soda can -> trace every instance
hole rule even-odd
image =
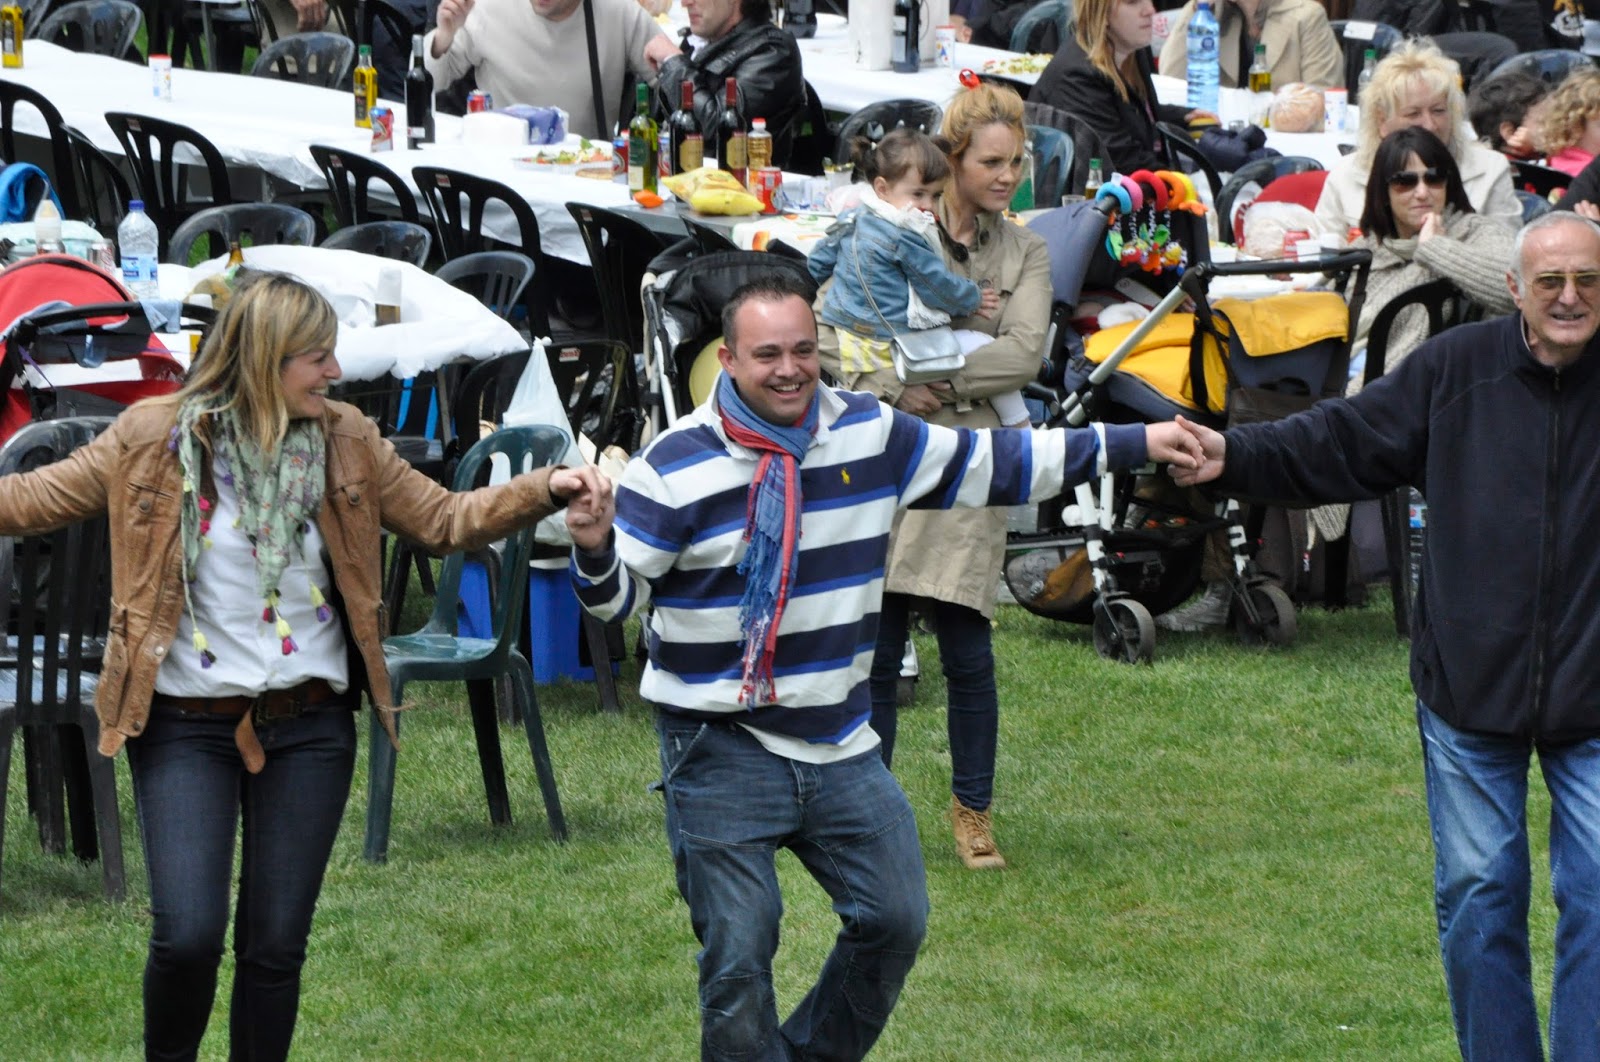
[[[782,172],[779,167],[760,167],[752,175],[751,188],[754,195],[762,203],[762,214],[778,214],[782,200]]]
[[[148,61],[152,79],[152,94],[155,99],[166,101],[172,101],[172,61],[170,55],[158,54],[151,54]]]
[[[394,115],[391,108],[379,105],[372,108],[369,113],[371,122],[372,138],[371,149],[374,152],[393,150],[393,129]]]
[[[612,147],[612,181],[626,185],[628,181],[628,149],[629,139],[627,135],[621,133],[613,138]]]
[[[467,97],[466,104],[467,113],[477,113],[492,110],[493,105],[491,92],[479,89],[470,92]]]
[[[101,269],[111,274],[120,276],[120,269],[114,247],[111,241],[104,239],[99,239],[91,242],[89,261]]]

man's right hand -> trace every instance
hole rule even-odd
[[[902,391],[900,398],[894,403],[894,408],[920,418],[925,418],[939,411],[942,403],[930,387],[922,384],[911,384]]]
[[[568,495],[565,521],[575,545],[588,552],[597,552],[608,545],[615,516],[615,503],[613,485],[609,478],[591,465],[575,471],[584,488]]]
[[[435,59],[439,58],[449,51],[456,33],[461,27],[472,10],[475,0],[441,0],[437,15],[437,28],[434,34],[430,51]]]
[[[1185,467],[1175,462],[1169,466],[1169,471],[1175,483],[1181,486],[1190,486],[1215,480],[1223,471],[1225,464],[1226,438],[1220,433],[1178,415],[1175,421],[1176,425],[1188,433],[1198,444],[1203,458],[1198,467]]]

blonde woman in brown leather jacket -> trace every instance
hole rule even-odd
[[[102,436],[55,465],[0,480],[0,534],[21,535],[104,514],[109,518],[112,556],[112,616],[96,705],[101,722],[100,753],[113,756],[126,741],[151,890],[152,932],[143,980],[145,1052],[148,1059],[193,1059],[210,1017],[229,913],[234,841],[242,817],[242,854],[233,939],[235,968],[229,1023],[233,1058],[286,1058],[297,1014],[300,974],[316,900],[350,787],[355,755],[353,712],[364,688],[378,711],[393,712],[382,649],[380,528],[444,552],[491,542],[573,500],[581,507],[605,487],[592,470],[535,470],[498,487],[455,495],[411,468],[356,408],[328,400],[326,388],[341,375],[333,349],[338,320],[324,298],[292,277],[269,274],[247,280],[222,311],[181,391],[128,409]]]

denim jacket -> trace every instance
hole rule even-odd
[[[981,293],[977,283],[952,272],[941,255],[914,231],[896,225],[864,205],[844,215],[808,257],[808,268],[820,285],[837,272],[840,281],[829,286],[820,311],[821,321],[859,336],[888,340],[892,336],[883,321],[888,320],[896,333],[907,331],[908,284],[927,307],[959,317],[973,313],[980,305]],[[878,309],[876,313],[862,282],[864,278]]]

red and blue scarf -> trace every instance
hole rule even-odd
[[[819,404],[815,394],[805,414],[792,426],[776,425],[760,417],[748,407],[725,372],[718,377],[717,402],[725,432],[731,441],[761,454],[749,491],[744,539],[750,545],[736,571],[747,577],[740,608],[740,623],[746,634],[740,703],[751,709],[775,702],[773,664],[780,621],[796,579],[803,500],[798,470],[818,426]]]

